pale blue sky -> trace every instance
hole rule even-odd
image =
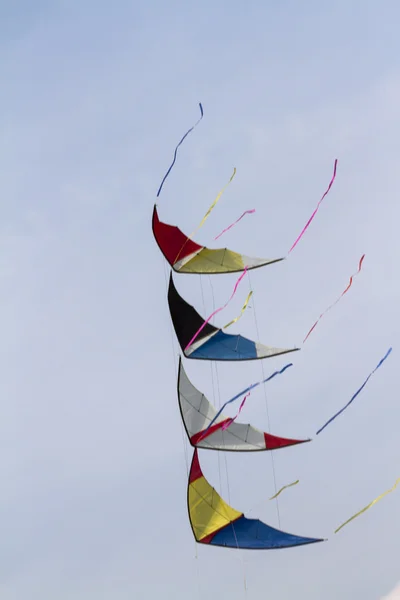
[[[399,268],[398,166],[400,158],[400,45],[398,34],[400,7],[396,1],[187,2],[16,1],[0,3],[0,154],[1,208],[0,233],[2,400],[0,427],[3,482],[0,503],[0,593],[2,600],[132,600],[218,598],[336,600],[379,600],[399,582],[399,491],[334,536],[333,530],[400,477],[398,436]],[[158,186],[172,159],[175,144],[198,117],[198,101],[203,102],[205,117],[183,146],[158,202],[161,219],[192,231],[236,166],[236,177],[196,239],[207,244],[247,208],[257,212],[227,234],[223,243],[250,256],[284,256],[329,183],[335,157],[339,159],[337,180],[309,230],[288,261],[252,273],[254,305],[232,330],[256,338],[253,314],[256,307],[261,342],[284,347],[299,344],[316,318],[341,292],[365,251],[364,268],[347,297],[322,321],[300,353],[293,356],[294,367],[267,386],[272,433],[289,437],[314,436],[315,431],[351,397],[390,346],[394,351],[350,409],[310,444],[274,453],[278,487],[299,478],[301,483],[280,496],[281,528],[296,534],[330,538],[325,544],[276,552],[236,552],[204,547],[195,548],[186,512],[186,464],[192,453],[182,442],[165,280],[168,270],[151,234],[151,214]],[[205,476],[236,507],[277,526],[270,455],[228,455],[200,454]],[[262,376],[260,363],[218,366],[221,402]],[[210,280],[176,275],[177,290],[202,313],[201,284],[208,313],[212,308]],[[188,377],[213,400],[210,364],[185,361]],[[260,388],[248,401],[243,416],[259,428],[268,427],[263,393]],[[237,278],[233,275],[212,279],[217,306],[226,301]],[[223,324],[236,315],[249,289],[246,281],[217,324]],[[263,362],[266,375],[289,361],[274,358]],[[242,557],[249,589],[244,594]]]

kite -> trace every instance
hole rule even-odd
[[[189,518],[195,540],[199,543],[238,549],[281,549],[325,541],[321,538],[303,537],[283,532],[264,523],[259,520],[246,518],[243,513],[236,510],[227,504],[205,478],[200,467],[197,450],[195,448],[191,465],[188,481],[188,491],[187,495]]]
[[[285,349],[266,346],[248,339],[240,335],[234,335],[226,334],[220,329],[207,322],[203,328],[204,320],[197,312],[192,305],[188,304],[178,293],[174,284],[171,271],[168,294],[168,302],[173,325],[180,346],[186,358],[221,361],[242,361],[268,358],[300,350],[297,348]],[[202,329],[193,344],[188,347],[189,342],[200,328]]]
[[[380,361],[373,371],[369,375],[365,381],[362,385],[352,397],[348,403],[339,411],[332,417],[317,431],[316,436],[320,433],[349,406],[363,389],[371,377],[387,358],[393,349],[390,347],[386,354]]]
[[[284,258],[270,259],[251,258],[225,248],[215,249],[210,249],[191,240],[177,227],[161,222],[158,216],[157,207],[155,204],[152,219],[153,235],[164,257],[175,272],[197,274],[219,274],[240,272],[261,267],[284,260]]]
[[[380,495],[376,498],[369,504],[346,521],[335,530],[335,534],[340,530],[346,525],[359,516],[365,512],[374,505],[382,499],[387,495],[396,489],[396,488],[400,482],[400,478],[396,480],[396,481],[392,488],[391,488]]]
[[[263,432],[248,424],[233,422],[229,424],[230,419],[219,412],[215,408],[201,392],[190,381],[184,369],[180,357],[179,362],[177,387],[179,406],[184,427],[190,443],[193,447],[207,449],[225,451],[268,451],[308,442],[308,439],[298,440],[279,437]],[[227,428],[223,430],[224,424],[228,424]]]

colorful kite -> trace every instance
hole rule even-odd
[[[220,329],[210,323],[211,318],[226,307],[247,271],[285,260],[281,258],[269,259],[251,258],[225,248],[211,249],[192,241],[192,237],[206,221],[226,188],[235,176],[236,168],[228,183],[219,193],[195,231],[188,237],[178,227],[160,222],[156,205],[153,210],[152,223],[153,235],[163,255],[172,268],[168,288],[168,301],[171,319],[181,350],[186,358],[214,361],[245,361],[269,358],[300,350],[266,346],[239,335],[229,335],[223,331],[241,318],[249,302],[252,292],[249,293],[239,315]],[[188,480],[188,491],[187,495],[189,519],[195,539],[199,543],[238,549],[273,549],[286,548],[324,541],[323,539],[303,537],[289,534],[274,528],[258,520],[248,518],[227,504],[205,478],[200,467],[198,449],[237,452],[271,451],[308,442],[309,439],[300,440],[280,437],[261,431],[249,424],[236,421],[250,393],[256,386],[263,385],[290,367],[291,363],[272,373],[269,377],[251,385],[229,400],[217,410],[201,392],[189,381],[180,356],[177,386],[179,408],[186,433],[194,452]],[[241,273],[230,299],[205,319],[180,296],[174,284],[172,271],[183,274],[210,274]],[[294,250],[315,217],[321,204],[333,185],[338,165],[335,159],[333,175],[328,187],[302,230],[289,250],[288,255]],[[317,436],[350,405],[391,352],[391,348],[348,403],[318,430]],[[337,300],[321,314],[305,338],[305,342],[320,320],[349,290],[355,276],[361,270],[364,254],[360,259],[358,271],[351,277],[348,285]],[[203,109],[200,103],[200,117],[196,124],[184,135],[175,149],[173,161],[162,181],[157,194],[159,196],[165,181],[174,165],[180,145],[203,117]],[[229,417],[223,412],[227,405],[241,399],[240,408],[234,417]],[[399,479],[393,488],[384,493],[342,525],[336,531],[367,510],[397,486]],[[249,209],[215,237],[215,241],[237,224],[245,215],[254,213],[256,209]],[[299,484],[298,480],[284,486],[269,499],[277,499],[283,491]]]
[[[188,508],[190,522],[195,539],[199,543],[238,549],[281,549],[325,541],[321,538],[302,537],[278,530],[258,520],[246,518],[244,514],[234,509],[226,503],[204,477],[199,462],[197,449],[195,449],[190,470],[188,482]]]
[[[271,347],[250,340],[240,335],[232,335],[224,333],[221,329],[215,327],[209,323],[204,324],[204,320],[193,307],[186,302],[178,293],[175,287],[171,273],[169,285],[168,300],[172,321],[178,341],[184,354],[188,358],[221,361],[241,361],[268,358],[299,350],[298,348],[286,349]],[[201,328],[201,332],[197,336],[195,342],[188,347],[187,346],[193,337]]]
[[[267,259],[251,258],[225,248],[217,249],[209,249],[192,241],[178,227],[163,223],[159,219],[156,206],[154,206],[152,225],[154,237],[162,253],[174,271],[181,273],[204,274],[216,274],[231,273],[258,268],[284,260],[283,258],[273,259]]]
[[[248,424],[233,422],[223,431],[224,424],[229,423],[230,419],[222,414],[218,414],[216,409],[208,400],[190,381],[184,369],[180,357],[178,376],[178,397],[180,410],[184,426],[191,445],[198,448],[226,451],[267,451],[303,443],[311,440],[298,440],[279,437],[263,432]]]

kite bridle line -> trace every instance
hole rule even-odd
[[[217,399],[216,388],[218,393],[218,408],[221,409],[221,397],[219,381],[218,364],[215,364],[215,370],[216,386],[214,381],[213,362],[210,360],[210,366],[214,404],[217,405]],[[231,524],[234,535],[237,548],[242,563],[244,586],[244,598],[247,599],[247,588],[245,563],[243,554],[238,544],[234,523]],[[227,484],[228,498],[230,504],[231,501],[227,457],[225,451],[224,453],[225,473]],[[206,314],[206,308],[203,284],[203,276],[200,274],[200,285],[204,314]],[[221,490],[222,488],[221,465],[220,456],[220,452],[217,452],[218,458],[218,464],[219,484]],[[213,313],[215,310],[215,300],[214,291],[210,275],[208,275],[208,278],[212,293]],[[224,443],[224,431],[221,431],[222,439]],[[211,322],[214,322],[214,317],[212,317]]]
[[[186,481],[189,477],[189,465],[187,447],[187,438],[183,422],[180,417],[183,450],[186,469]],[[171,345],[174,365],[175,377],[177,380],[178,376],[178,371],[175,352],[173,329],[171,319],[169,319],[170,327]],[[201,600],[200,577],[199,567],[198,560],[197,543],[194,538],[195,554],[197,579],[198,595],[199,600]],[[168,292],[168,288],[167,267],[164,259],[163,258],[164,276],[165,280],[166,292]],[[179,352],[177,355],[179,356]]]
[[[247,599],[247,584],[245,562],[243,554],[239,546],[236,534],[235,525],[232,521],[231,523],[232,529],[234,534],[237,550],[241,559],[243,571],[244,589],[244,598]],[[228,467],[226,452],[224,452],[225,473],[226,477],[229,503],[231,502],[230,491]],[[218,408],[221,409],[221,398],[218,368],[218,364],[216,361],[215,366],[218,397]],[[208,279],[211,289],[212,294],[213,312],[215,311],[215,300],[214,291],[210,275],[208,275]],[[200,275],[200,282],[204,313],[206,313],[206,308],[204,298],[204,294],[202,280],[202,275]],[[212,362],[210,362],[213,392],[213,400],[216,405],[216,396],[214,388],[214,379],[212,366]],[[218,451],[218,462],[219,476],[220,490],[222,487],[220,461],[220,454]],[[221,430],[222,439],[224,443],[224,430]],[[211,322],[214,322],[214,317],[212,317]]]
[[[276,474],[274,458],[274,450],[270,450],[274,487],[274,494],[277,494],[277,489]],[[267,394],[266,387],[264,384],[264,394],[266,410],[268,428],[268,432],[271,432],[270,419],[269,412],[268,399]],[[255,304],[253,294],[253,309],[254,319],[256,330],[257,341],[260,342],[260,339],[258,323]],[[278,523],[279,529],[281,526],[279,506],[279,500],[277,496],[275,499],[277,512]],[[265,376],[263,360],[260,360],[261,366],[262,378],[264,381]],[[249,289],[252,290],[251,278],[248,270],[247,273],[249,284]]]

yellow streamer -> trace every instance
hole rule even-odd
[[[392,488],[386,491],[375,499],[369,504],[346,521],[336,529],[334,533],[336,533],[346,525],[359,516],[365,512],[384,497],[388,494],[395,490],[395,489],[400,482],[400,478],[399,477]]]
[[[187,242],[192,239],[192,238],[198,230],[202,227],[222,195],[233,179],[236,173],[236,168],[234,168],[233,174],[228,182],[222,189],[218,194],[216,198],[212,204],[207,211],[202,220],[198,226],[188,237],[179,252],[174,262],[175,263],[177,262],[180,255]]]
[[[299,480],[297,480],[293,482],[282,487],[275,495],[268,499],[271,500],[277,498],[281,493],[283,491],[288,488],[298,484],[299,482]]]
[[[249,301],[251,297],[253,292],[251,291],[250,291],[241,310],[240,314],[226,325],[222,328],[224,329],[228,327],[238,321],[242,316],[247,307]]]
[[[235,167],[232,175],[228,183],[222,189],[218,194],[216,198],[208,210],[197,228],[189,237],[191,238],[202,226],[219,200],[225,190],[229,185],[233,179],[236,173],[236,169]]]

